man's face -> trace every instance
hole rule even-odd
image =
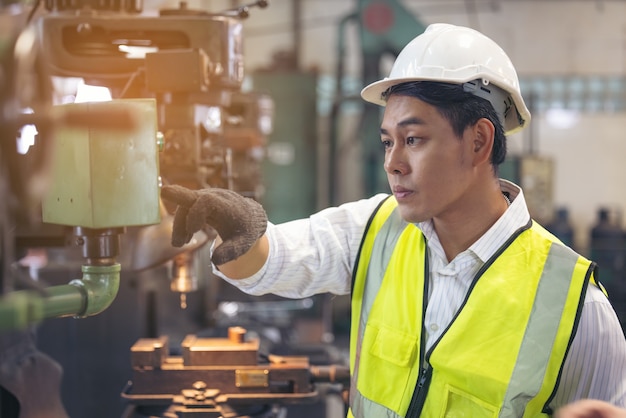
[[[469,128],[461,139],[456,136],[449,122],[440,114],[436,108],[416,98],[406,96],[392,95],[387,102],[381,127],[381,140],[385,149],[385,161],[384,166],[391,189],[398,202],[401,216],[408,222],[420,222],[433,218],[457,218],[463,215],[463,199],[468,195],[473,175],[472,146]]]

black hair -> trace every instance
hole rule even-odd
[[[419,99],[435,107],[438,111],[451,125],[455,134],[460,138],[467,127],[472,126],[482,118],[488,119],[494,126],[495,130],[491,161],[495,173],[497,174],[499,165],[505,160],[507,150],[506,139],[501,121],[491,103],[487,100],[464,90],[462,85],[438,82],[422,81],[412,81],[398,84],[390,87],[382,94],[382,98],[386,101],[393,95],[409,96]]]

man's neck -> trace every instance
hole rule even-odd
[[[457,255],[466,250],[488,231],[504,213],[508,207],[508,202],[499,190],[494,193],[490,193],[477,199],[473,199],[462,206],[457,212],[433,219],[433,226],[444,250],[448,262],[452,261]]]

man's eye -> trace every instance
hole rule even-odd
[[[407,137],[406,141],[407,145],[413,145],[418,142],[418,138],[416,137]]]
[[[381,142],[383,146],[384,149],[388,149],[392,146],[392,142],[389,140],[382,140]]]

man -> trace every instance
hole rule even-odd
[[[531,118],[522,98],[515,69],[504,51],[490,39],[472,29],[436,23],[407,45],[398,56],[388,78],[369,85],[362,92],[363,99],[386,106],[380,130],[385,169],[393,196],[381,195],[322,211],[306,219],[266,227],[265,213],[257,203],[226,190],[190,191],[177,186],[164,187],[163,197],[178,203],[172,244],[181,245],[206,222],[220,234],[212,258],[218,274],[250,294],[272,293],[297,298],[321,292],[352,293],[350,417],[415,417],[419,416],[518,417],[550,416],[558,407],[582,398],[602,399],[626,407],[626,344],[617,317],[594,277],[595,264],[573,252],[531,219],[520,187],[498,178],[498,166],[506,157],[506,135],[524,128]]]

